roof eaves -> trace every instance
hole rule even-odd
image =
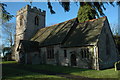
[[[81,24],[89,22],[98,20],[104,18],[108,18],[105,16],[103,17],[102,17],[95,19],[90,20],[78,23],[79,24]]]
[[[76,19],[78,17],[71,19],[60,23],[49,26],[49,27],[58,25],[69,21]]]

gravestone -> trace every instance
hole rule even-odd
[[[120,70],[120,61],[119,61],[115,63],[115,71]]]

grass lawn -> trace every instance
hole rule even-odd
[[[0,62],[0,65],[2,63],[3,64],[13,64],[18,62],[15,61],[4,61]]]
[[[75,75],[87,77],[92,78],[118,78],[118,74],[120,74],[120,71],[115,71],[114,68],[102,70],[96,71],[98,70],[84,69],[69,67],[58,66],[50,65],[35,65],[37,66],[31,65],[32,66],[26,65],[27,66],[32,67],[30,68],[35,68],[39,70],[45,70],[53,72],[64,73],[72,74]]]
[[[14,61],[9,61],[1,63],[3,64],[3,79],[13,79],[11,80],[16,79],[30,79],[45,78],[50,78],[46,80],[50,80],[49,79],[53,80],[57,78],[57,79],[66,80],[66,78],[63,78],[56,75],[48,75],[42,74],[35,72],[31,72],[31,70],[40,71],[40,70],[53,72],[60,73],[65,73],[75,75],[87,77],[92,78],[118,78],[118,74],[120,74],[120,72],[119,71],[115,71],[113,67],[112,69],[100,70],[101,71],[87,69],[83,69],[68,67],[59,66],[49,65],[38,65],[22,64],[18,64]],[[27,69],[24,68],[27,67]],[[69,78],[68,80],[70,80]]]
[[[24,66],[21,64],[17,64],[17,62],[13,61],[6,61],[2,62],[3,66],[2,67],[2,79],[5,80],[25,80],[29,79],[30,80],[36,79],[40,80],[38,79],[42,80],[40,79],[45,80],[43,79],[48,80],[56,80],[57,77],[57,79],[68,80],[65,78],[53,75],[49,75],[41,74],[36,72],[32,72],[28,70],[21,69],[21,66]]]
[[[29,79],[33,78],[31,79],[37,78],[35,79],[40,78],[59,78],[61,77],[49,75],[45,75],[37,73],[34,73],[32,72],[19,69],[14,69],[9,67],[5,68],[7,67],[3,68],[3,79],[13,79],[11,80],[16,79]]]

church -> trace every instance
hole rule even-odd
[[[113,67],[115,62],[119,61],[119,55],[115,42],[113,38],[113,35],[111,31],[107,17],[103,17],[96,19],[94,19],[80,23],[79,23],[77,18],[72,19],[64,22],[47,27],[45,27],[45,23],[46,11],[44,11],[35,7],[31,7],[30,5],[26,5],[26,6],[22,8],[17,12],[16,19],[16,28],[15,41],[14,50],[12,56],[15,60],[25,64],[48,64],[66,66],[82,68],[99,70],[102,69]]]

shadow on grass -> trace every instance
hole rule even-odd
[[[11,64],[3,64],[3,79],[9,79],[9,78],[13,80],[15,80],[11,78],[20,79],[31,79],[35,78],[33,79],[46,78],[44,80],[48,80],[47,78],[51,78],[49,79],[53,78],[56,79],[54,78],[65,80],[70,79],[68,80],[72,79],[73,80],[73,79],[77,80],[74,78],[78,78],[78,79],[79,80],[79,78],[86,78],[85,79],[85,80],[89,77],[94,78],[113,78],[111,77],[115,78],[119,76],[120,76],[120,72],[119,74],[115,74],[118,73],[114,71],[114,69],[103,70],[99,71],[87,69],[83,69],[71,67],[56,66],[52,65],[42,65],[44,64],[40,65],[41,64],[37,65],[25,64],[12,63],[14,64],[9,63]],[[74,76],[77,75],[79,76]],[[82,77],[85,76],[87,77]]]
[[[14,64],[10,63],[11,64],[7,63],[9,64],[4,64],[2,65],[3,75],[2,73],[3,79],[9,79],[9,78],[13,79],[11,78],[15,79],[13,78],[18,79],[28,79],[35,78],[33,79],[42,78],[47,78],[45,79],[50,78],[57,78],[59,79],[63,77],[63,79],[64,79],[66,80],[67,78],[63,76],[67,74],[67,75],[73,72],[85,71],[88,69],[82,69],[67,67],[58,66],[48,65],[34,65],[26,64],[12,63]],[[74,76],[69,75],[69,76],[74,77]]]
[[[18,79],[26,79],[24,80],[28,79],[32,79],[30,80],[34,79],[38,79],[41,78],[39,79],[44,78],[59,78],[57,79],[61,78],[59,76],[49,75],[42,74],[34,71],[33,73],[32,71],[22,67],[20,67],[24,65],[16,64],[4,64],[3,67],[3,72],[2,77],[4,78],[1,78],[6,80],[7,79],[15,80]]]

